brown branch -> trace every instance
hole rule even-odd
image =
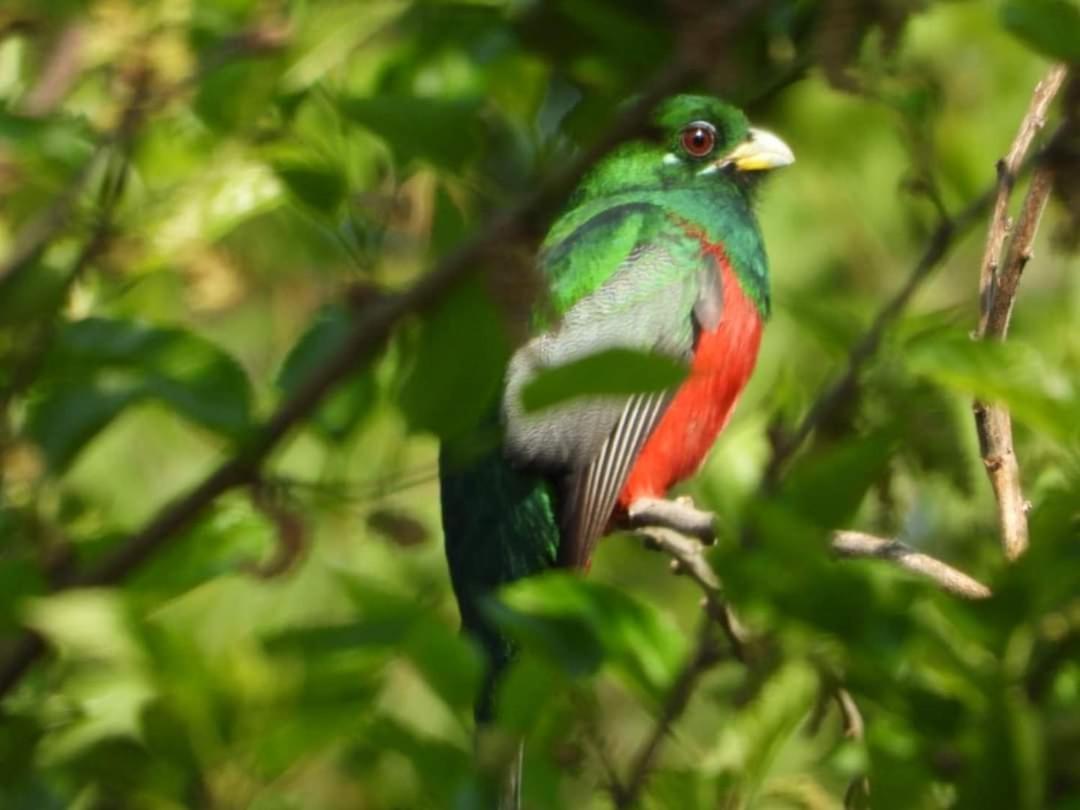
[[[1007,154],[997,165],[997,179],[993,208],[986,245],[980,266],[979,283],[980,317],[977,332],[979,338],[991,333],[989,322],[1001,260],[1010,228],[1008,213],[1008,202],[1022,163],[1039,131],[1044,127],[1047,112],[1051,103],[1064,81],[1068,70],[1062,65],[1055,65],[1036,86],[1027,112],[1022,121],[1018,132]],[[1004,336],[1004,328],[997,335]]]
[[[277,539],[277,543],[274,553],[268,560],[262,561],[253,560],[244,562],[240,568],[258,578],[269,579],[280,575],[290,570],[303,554],[307,545],[305,525],[297,512],[286,503],[284,493],[264,481],[258,481],[250,488],[250,499],[253,506],[274,527]]]
[[[837,556],[844,558],[865,558],[885,560],[896,564],[901,568],[929,579],[945,591],[967,599],[984,599],[992,595],[989,588],[966,574],[933,557],[913,549],[900,541],[882,538],[856,531],[835,531],[832,536],[830,547]]]
[[[1067,77],[1067,68],[1056,64],[1036,86],[1029,107],[1008,154],[998,164],[997,191],[979,276],[980,315],[975,338],[1005,340],[1020,278],[1031,255],[1031,247],[1054,182],[1054,169],[1044,162],[1036,168],[1022,206],[1020,216],[1007,251],[1005,245],[1012,227],[1008,215],[1008,204],[1017,171],[1038,132],[1044,127],[1049,106]],[[976,399],[973,408],[981,455],[996,501],[1002,544],[1007,559],[1016,560],[1028,547],[1027,503],[1023,495],[1019,467],[1013,446],[1011,416],[1006,406]]]
[[[715,516],[710,512],[696,509],[688,499],[640,498],[630,505],[627,515],[632,526],[641,526],[660,525],[697,539],[703,543],[710,544],[715,541],[714,522]]]
[[[721,660],[720,650],[714,634],[712,618],[706,615],[702,618],[694,651],[676,678],[665,700],[658,718],[651,732],[632,761],[626,782],[612,784],[612,794],[615,807],[619,810],[636,806],[657,761],[661,745],[673,726],[684,713],[703,675]]]

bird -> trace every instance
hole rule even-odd
[[[441,511],[450,577],[465,631],[487,652],[487,672],[475,713],[479,724],[494,718],[496,682],[514,656],[514,645],[491,620],[483,604],[501,586],[554,568],[587,569],[598,539],[625,519],[635,501],[666,496],[670,488],[699,469],[728,420],[754,368],[770,306],[769,269],[762,235],[754,211],[755,190],[762,175],[795,161],[792,151],[776,134],[750,126],[745,113],[725,101],[706,95],[680,94],[655,106],[646,135],[616,148],[587,172],[542,242],[535,260],[543,290],[533,307],[526,341],[510,355],[490,430],[442,441],[439,456]],[[666,355],[686,365],[687,375],[673,390],[575,399],[535,412],[524,409],[521,391],[542,372],[611,348]],[[509,791],[520,790],[518,773]]]

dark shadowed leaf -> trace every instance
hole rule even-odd
[[[332,214],[344,199],[346,191],[346,180],[341,171],[333,166],[316,162],[288,161],[283,160],[273,163],[273,170],[293,195],[302,203],[323,214]]]
[[[353,323],[354,316],[344,306],[330,305],[320,311],[309,327],[291,348],[277,375],[276,384],[285,396],[293,395],[316,369],[342,345]],[[350,433],[370,410],[375,401],[377,392],[373,373],[370,368],[354,373],[326,398],[312,419],[312,424],[323,439],[332,442],[339,441]]]
[[[127,407],[143,398],[145,391],[137,384],[108,389],[99,387],[94,381],[77,385],[64,385],[51,390],[31,402],[25,429],[26,435],[40,447],[49,468],[56,473],[64,471],[83,447]]]
[[[351,119],[369,129],[385,141],[402,164],[420,159],[451,170],[460,169],[476,151],[479,144],[480,102],[476,100],[458,100],[397,95],[346,99],[342,105],[345,112]]]
[[[1074,63],[1080,63],[1080,6],[1073,0],[1021,0],[1007,3],[1001,8],[1001,18],[1005,27],[1028,44],[1047,56]]]
[[[60,325],[44,364],[41,387],[32,404],[27,423],[28,434],[43,447],[51,468],[62,471],[89,440],[129,405],[144,399],[156,400],[195,423],[233,440],[241,438],[251,426],[250,387],[246,374],[235,360],[204,338],[181,329],[156,327],[135,322],[102,318],[89,318]]]
[[[458,435],[477,425],[493,410],[509,349],[499,312],[480,283],[473,280],[460,286],[421,324],[415,360],[399,391],[399,403],[412,429],[430,431],[444,439]]]

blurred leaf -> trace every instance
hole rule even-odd
[[[810,713],[819,690],[819,680],[808,665],[796,662],[786,664],[769,677],[753,700],[739,715],[735,724],[721,733],[714,756],[722,763],[721,767],[734,773],[742,789],[750,796],[760,792],[783,747]]]
[[[346,181],[340,170],[332,166],[313,162],[283,161],[273,163],[274,171],[293,195],[304,204],[323,214],[331,214],[339,207],[347,192]]]
[[[276,385],[285,397],[292,396],[309,379],[310,375],[338,350],[353,327],[357,316],[342,305],[332,304],[321,309],[308,328],[291,348],[277,374]],[[320,406],[312,420],[312,424],[322,438],[329,442],[342,441],[371,410],[377,395],[375,379],[371,368],[366,368],[352,375],[334,389]]]
[[[476,426],[493,411],[509,351],[508,341],[498,312],[480,283],[472,280],[457,287],[421,325],[414,363],[401,384],[398,400],[411,429],[431,431],[443,439],[459,435]]]
[[[424,544],[430,540],[430,535],[426,526],[420,521],[405,512],[389,508],[382,508],[371,511],[368,516],[366,521],[368,528],[382,535],[398,546],[407,548]]]
[[[45,360],[40,387],[32,400],[27,422],[27,434],[44,449],[51,469],[63,471],[87,442],[128,406],[144,399],[158,400],[189,420],[233,440],[241,438],[251,426],[249,381],[243,369],[229,356],[204,338],[180,329],[155,327],[128,321],[90,318],[61,324]]]
[[[1027,422],[1061,439],[1073,435],[1080,416],[1080,400],[1075,389],[1067,383],[1056,390],[1051,389],[1045,362],[1032,347],[1014,339],[1007,342],[989,341],[974,341],[956,331],[942,331],[921,336],[909,342],[905,349],[905,361],[914,372],[952,390],[1008,405],[1015,419]]]
[[[460,170],[468,159],[476,153],[479,145],[480,101],[473,99],[426,98],[396,95],[346,99],[341,106],[347,115],[379,136],[388,144],[401,164],[422,160],[450,170]]]
[[[280,59],[252,59],[229,62],[209,72],[198,85],[198,94],[194,106],[199,115],[213,128],[225,131],[237,129],[254,129],[267,114],[270,102],[276,89],[282,69]]]
[[[470,710],[478,693],[481,677],[482,665],[480,652],[468,639],[442,622],[427,619],[416,624],[404,639],[404,651],[429,685],[448,706]]]
[[[686,365],[666,355],[613,347],[561,365],[543,370],[522,389],[521,401],[527,412],[537,411],[580,396],[622,395],[662,391],[675,387],[687,376]]]
[[[1072,0],[1018,0],[1003,4],[1000,16],[1005,27],[1032,47],[1049,57],[1080,64],[1080,7]]]
[[[0,327],[25,327],[44,318],[52,318],[68,291],[70,273],[52,262],[37,261],[29,264],[21,271],[4,277],[0,282]]]
[[[844,526],[858,507],[871,485],[879,478],[890,458],[893,442],[887,436],[878,434],[845,442],[813,457],[802,459],[792,470],[783,486],[782,499],[785,506],[794,509],[801,517],[824,529],[831,529]]]
[[[668,687],[687,652],[686,639],[658,609],[625,593],[620,588],[560,572],[524,579],[503,590],[500,603],[492,608],[495,620],[529,648],[542,651],[571,674],[590,674],[604,663],[610,663],[645,693],[656,699]]]
[[[25,427],[26,435],[40,447],[49,468],[56,473],[62,472],[69,466],[81,449],[127,407],[143,398],[146,394],[139,386],[126,386],[111,390],[100,388],[94,381],[77,385],[67,385],[52,389],[47,394],[32,402]]]
[[[25,600],[44,592],[46,583],[37,565],[27,559],[0,559],[0,637],[15,630],[18,626]],[[4,527],[0,517],[0,528]],[[0,735],[0,746],[4,743]]]

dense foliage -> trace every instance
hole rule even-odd
[[[483,806],[488,750],[473,758],[472,704],[481,672],[479,653],[460,635],[441,550],[434,458],[438,439],[474,425],[489,407],[515,334],[509,326],[532,285],[525,260],[546,223],[534,221],[488,251],[488,266],[430,307],[404,318],[373,364],[361,363],[266,460],[142,559],[119,563],[92,587],[73,587],[225,458],[248,452],[268,415],[303,388],[352,327],[601,136],[623,104],[675,58],[694,60],[693,86],[723,92],[791,144],[799,160],[762,189],[759,209],[774,274],[774,308],[755,378],[708,465],[686,490],[725,527],[712,559],[734,606],[757,639],[747,663],[728,655],[701,677],[649,777],[643,802],[652,807],[839,807],[845,800],[885,808],[1080,808],[1080,266],[1074,256],[1078,175],[1062,175],[1027,269],[1007,344],[974,344],[978,271],[988,216],[977,217],[894,324],[852,388],[772,488],[759,487],[769,456],[847,361],[849,349],[916,264],[943,210],[956,213],[987,190],[1050,58],[1080,63],[1080,8],[1071,0],[907,4],[898,2],[619,0],[7,0],[0,8],[0,665],[6,679],[34,630],[49,644],[0,702],[0,807],[374,808]],[[701,592],[639,543],[620,536],[603,542],[587,578],[555,575],[512,589],[496,612],[524,649],[500,696],[500,727],[527,735],[526,807],[607,807],[612,773],[624,779],[695,642]],[[970,414],[974,394],[1011,406],[1033,544],[1018,564],[1006,565]],[[989,583],[993,599],[964,602],[885,562],[830,560],[827,533],[841,527],[899,537]],[[866,733],[846,739],[833,696],[842,683],[861,708]],[[1079,91],[1062,91],[1076,121]]]

